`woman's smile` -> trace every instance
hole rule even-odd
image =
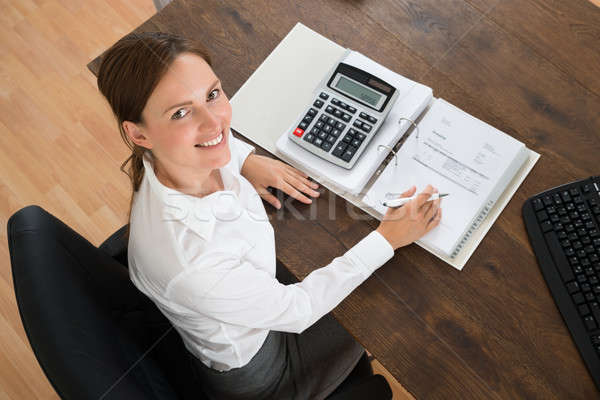
[[[204,148],[211,148],[209,149],[219,148],[226,143],[225,137],[226,137],[222,131],[218,136],[210,140],[203,143],[197,144],[196,143],[195,147]]]

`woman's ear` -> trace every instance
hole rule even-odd
[[[144,135],[143,130],[136,124],[130,121],[123,121],[122,125],[123,129],[132,142],[137,145],[143,147],[147,149],[152,149],[152,143],[150,139]]]

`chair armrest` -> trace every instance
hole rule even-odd
[[[364,399],[377,400],[387,400],[392,399],[392,392],[388,383],[382,375],[375,375],[364,378],[350,385],[341,392],[335,394],[327,398],[327,400],[360,400]]]
[[[129,225],[127,224],[122,227],[116,231],[103,242],[98,248],[103,251],[124,265],[128,267],[127,254],[128,239],[126,235]]]

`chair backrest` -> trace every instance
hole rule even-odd
[[[186,397],[182,392],[194,393],[190,388],[191,377],[186,375],[190,370],[184,347],[177,333],[149,299],[137,290],[130,281],[126,267],[92,244],[52,215],[37,206],[30,206],[17,211],[8,221],[8,239],[16,298],[24,327],[34,352],[43,370],[59,395],[65,399],[174,399]]]

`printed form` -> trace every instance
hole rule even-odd
[[[439,250],[447,255],[451,255],[464,236],[466,232],[477,219],[481,212],[492,207],[494,202],[488,198],[517,154],[524,145],[511,137],[475,118],[441,99],[437,99],[418,126],[419,136],[417,141],[417,129],[413,130],[397,154],[398,164],[391,161],[365,196],[364,201],[383,215],[388,209],[381,204],[382,199],[396,197],[414,184],[419,192],[428,184],[432,184],[442,193],[450,193],[442,201],[443,217],[440,225],[422,238],[423,244]]]

